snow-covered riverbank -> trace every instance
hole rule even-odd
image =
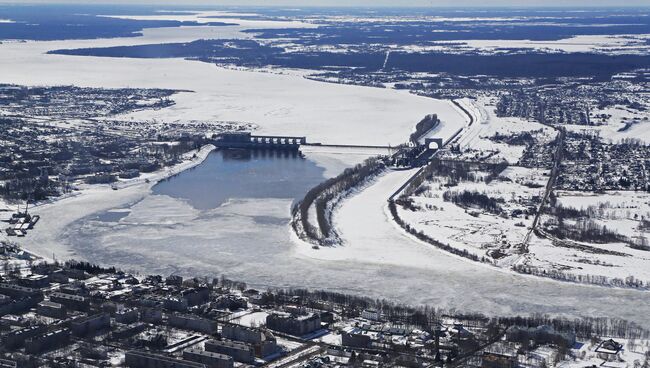
[[[47,260],[73,258],[77,255],[57,239],[77,221],[90,214],[108,210],[117,207],[136,202],[147,196],[152,188],[158,181],[163,180],[202,163],[215,148],[213,145],[207,145],[198,150],[187,152],[182,163],[151,173],[143,174],[138,178],[120,181],[116,184],[117,190],[112,189],[112,185],[81,185],[78,190],[62,197],[45,202],[36,204],[31,207],[31,213],[40,215],[42,219],[33,231],[29,232],[28,236],[19,240],[19,244],[33,253]]]

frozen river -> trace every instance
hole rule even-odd
[[[349,208],[343,210],[341,216],[349,223],[359,218],[358,225],[345,225],[340,229],[356,243],[349,245],[354,256],[328,260],[328,251],[307,249],[292,239],[288,223],[291,204],[311,186],[324,178],[325,170],[311,157],[290,156],[286,157],[235,155],[215,152],[201,165],[155,186],[152,194],[132,203],[88,216],[66,230],[60,239],[80,257],[106,264],[119,264],[125,269],[149,273],[217,276],[222,274],[258,286],[320,288],[417,304],[426,303],[437,306],[492,314],[545,313],[572,316],[620,316],[650,326],[646,317],[650,312],[647,293],[564,284],[506,273],[463,261],[432,249],[424,248],[393,227],[376,225],[386,220],[382,207],[384,202],[374,200],[400,184],[409,172],[397,172],[386,175],[367,190],[351,199]],[[377,231],[365,237],[358,231],[370,225]],[[418,259],[410,266],[403,265],[410,259]],[[328,167],[333,172],[346,166],[340,163],[338,168]]]

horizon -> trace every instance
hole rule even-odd
[[[612,0],[590,1],[563,1],[559,0],[545,1],[535,1],[524,4],[509,0],[499,0],[487,2],[472,0],[444,1],[408,0],[406,4],[395,5],[393,1],[387,0],[372,1],[362,0],[343,1],[339,0],[317,0],[306,4],[300,1],[279,1],[271,3],[255,0],[232,1],[228,0],[221,1],[191,0],[170,4],[160,1],[140,0],[130,1],[126,0],[100,1],[89,3],[79,0],[52,1],[48,0],[34,0],[27,2],[22,2],[14,0],[0,0],[0,5],[23,6],[64,5],[69,6],[73,5],[84,6],[164,6],[170,8],[180,8],[188,6],[193,6],[211,8],[227,7],[240,8],[281,8],[286,7],[311,8],[359,8],[372,9],[379,8],[402,9],[538,9],[560,9],[573,8],[577,9],[650,8],[650,1],[646,0],[629,1],[622,5]]]

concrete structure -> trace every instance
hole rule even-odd
[[[425,145],[428,150],[431,150],[436,151],[442,148],[444,144],[444,142],[442,138],[431,137],[429,138],[425,138]]]
[[[64,305],[68,309],[83,311],[88,311],[90,304],[88,299],[82,296],[63,293],[57,292],[53,292],[50,296],[50,301]]]
[[[20,285],[27,287],[40,289],[49,286],[50,282],[49,281],[49,277],[45,275],[37,275],[33,274],[31,275],[27,275],[19,278],[18,281]]]
[[[26,327],[22,329],[9,332],[1,337],[2,346],[10,349],[14,349],[23,346],[26,340],[41,334],[45,333],[47,329],[45,325],[38,325],[34,326]]]
[[[288,313],[270,313],[266,319],[266,326],[270,329],[297,336],[302,336],[318,330],[321,328],[321,321],[320,316],[316,314],[296,315],[292,315]]]
[[[210,293],[209,289],[205,287],[198,287],[182,291],[182,298],[186,300],[187,306],[191,307],[209,302]]]
[[[183,351],[183,359],[186,360],[204,364],[208,367],[213,368],[233,368],[233,358],[227,355],[207,351],[203,351],[196,349],[191,349]]]
[[[306,137],[280,136],[270,136],[252,135],[248,132],[243,132],[239,133],[221,133],[214,142],[215,146],[225,148],[253,148],[282,149],[295,150],[299,149],[300,145],[306,144]]]
[[[243,363],[253,363],[255,360],[255,355],[253,346],[249,344],[227,340],[210,340],[205,342],[205,350],[208,351],[227,355],[232,357],[235,361]]]
[[[140,320],[147,323],[158,324],[162,323],[163,317],[163,315],[162,310],[155,308],[142,308],[140,312]]]
[[[123,340],[131,337],[146,330],[147,326],[146,323],[138,322],[133,324],[120,326],[111,331],[110,336],[111,339],[117,341]]]
[[[165,284],[169,285],[178,286],[180,287],[181,286],[183,281],[183,277],[181,276],[175,275],[171,275],[165,279]]]
[[[372,309],[366,309],[361,312],[361,317],[368,320],[373,321],[379,321],[381,317],[381,313],[379,311]]]
[[[85,336],[104,329],[109,329],[111,325],[110,315],[103,313],[99,314],[93,315],[85,317],[82,317],[72,321],[70,325],[72,332],[74,336]]]
[[[37,289],[21,286],[13,284],[0,283],[0,294],[7,295],[13,297],[20,297],[40,295],[40,291]]]
[[[344,346],[359,348],[367,348],[371,346],[372,340],[371,336],[358,328],[352,327],[341,332],[342,344]]]
[[[164,355],[153,354],[140,351],[128,351],[125,355],[125,362],[127,367],[138,368],[207,368],[206,365],[200,363],[172,358]]]
[[[268,356],[277,352],[277,345],[276,338],[270,332],[244,326],[227,324],[222,327],[221,336],[227,339],[244,342],[252,345],[255,351],[255,355],[262,358]]]
[[[7,359],[0,359],[0,368],[18,368],[18,362]]]
[[[29,354],[36,354],[62,346],[68,343],[70,336],[70,329],[64,328],[33,337],[25,341],[25,352]]]
[[[39,303],[37,307],[37,313],[43,316],[60,319],[65,319],[67,315],[67,310],[62,304],[49,301],[44,301]]]
[[[136,322],[138,319],[138,311],[135,309],[123,309],[115,312],[114,317],[116,322],[121,323],[128,324]]]
[[[217,322],[212,320],[206,319],[192,315],[188,315],[174,314],[169,317],[168,322],[169,326],[175,327],[183,329],[187,329],[208,334],[213,334],[217,332]]]

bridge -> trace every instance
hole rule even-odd
[[[306,144],[306,137],[282,136],[253,135],[249,132],[238,132],[236,133],[223,133],[218,135],[214,142],[214,146],[222,148],[249,148],[294,150],[298,150],[300,146]]]

